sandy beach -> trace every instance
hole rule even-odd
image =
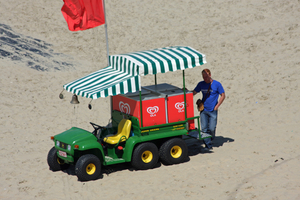
[[[105,1],[110,55],[178,45],[190,46],[206,55],[207,64],[191,69],[185,70],[187,88],[192,90],[201,79],[201,71],[208,67],[212,73],[212,78],[221,82],[225,90],[226,98],[219,110],[216,138],[211,153],[204,152],[202,141],[188,139],[189,161],[176,165],[166,166],[159,163],[154,169],[142,171],[135,170],[129,163],[104,168],[101,176],[97,181],[79,182],[72,166],[67,171],[51,172],[47,163],[47,154],[54,144],[50,137],[75,126],[92,132],[93,128],[88,122],[107,125],[110,115],[109,98],[101,98],[93,101],[93,110],[88,109],[89,99],[79,97],[79,106],[70,104],[72,93],[65,92],[65,99],[58,98],[65,84],[107,66],[105,34],[104,25],[84,31],[73,32],[69,30],[60,10],[63,4],[63,0],[45,1],[47,0],[10,1],[0,0],[0,74],[1,78],[0,115],[0,199],[120,199],[124,200],[141,199],[174,199],[253,200],[293,200],[300,199],[300,123],[300,108],[298,104],[300,79],[300,2],[296,0],[250,0],[227,1],[223,0],[208,1],[160,0],[144,1]],[[181,71],[157,75],[158,83],[167,83],[182,87]],[[153,76],[149,75],[142,78],[143,85],[153,84]],[[202,96],[199,94],[194,97],[194,101]],[[195,108],[195,115],[199,114]]]

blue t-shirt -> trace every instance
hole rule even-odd
[[[194,91],[199,92],[201,91],[203,96],[202,99],[202,100],[204,103],[204,110],[207,111],[213,111],[214,109],[214,108],[218,102],[219,95],[225,92],[221,83],[215,80],[214,79],[211,85],[210,92],[207,94],[206,94],[208,90],[210,83],[207,83],[204,81],[199,82],[195,88]]]

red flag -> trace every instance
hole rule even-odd
[[[64,1],[64,5],[61,9],[63,15],[68,25],[69,30],[72,31],[84,30],[88,29],[93,28],[100,25],[105,24],[105,20],[104,13],[103,4],[102,0],[62,0]]]

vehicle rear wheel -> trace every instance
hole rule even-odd
[[[137,146],[133,153],[132,159],[131,163],[134,168],[142,170],[149,169],[150,169],[154,167],[157,164],[159,156],[158,155],[158,150],[156,145],[152,143],[148,142],[147,143],[143,143]]]
[[[159,152],[160,158],[164,164],[170,164],[168,165],[182,163],[186,158],[188,155],[187,145],[186,144],[182,139],[178,138],[172,138],[163,143],[163,144],[160,148]]]
[[[64,160],[60,159],[57,155],[57,151],[54,146],[53,148],[51,148],[49,152],[47,157],[47,161],[49,166],[52,171],[57,171],[67,169],[69,166],[69,164],[65,163]]]
[[[78,160],[75,166],[75,172],[79,180],[84,181],[94,180],[98,178],[101,172],[101,163],[98,157],[92,154],[87,154],[82,156],[78,159]]]

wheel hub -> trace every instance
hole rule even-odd
[[[144,163],[148,163],[152,161],[153,157],[153,155],[151,151],[147,151],[143,152],[142,156],[142,160]]]
[[[92,163],[91,163],[87,165],[86,170],[87,174],[91,175],[95,173],[96,169],[96,166]]]
[[[180,146],[173,146],[170,151],[171,156],[174,158],[179,158],[182,154],[182,150]]]

